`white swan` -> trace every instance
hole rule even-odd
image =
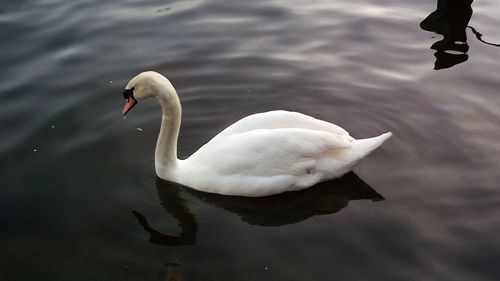
[[[178,160],[177,155],[177,142],[181,120],[181,105],[176,91],[168,79],[156,72],[149,71],[139,74],[130,80],[123,93],[126,103],[122,113],[126,114],[137,102],[155,96],[163,111],[160,131],[156,146],[155,157],[156,174],[162,179],[178,183],[200,191],[220,194],[257,197],[304,189],[319,182],[340,177],[349,171],[351,167],[390,137],[392,133],[388,132],[377,137],[357,140],[353,138],[341,127],[300,113],[284,111],[273,111],[250,115],[229,126],[185,160]]]

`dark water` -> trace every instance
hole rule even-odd
[[[499,3],[493,0],[463,1],[281,1],[94,1],[26,0],[1,4],[0,11],[1,105],[0,280],[500,280],[500,54]],[[257,200],[221,197],[198,193],[155,179],[153,153],[160,120],[159,107],[153,102],[143,102],[123,121],[121,92],[129,78],[143,70],[155,70],[168,76],[179,91],[184,109],[178,154],[185,158],[225,126],[250,113],[273,109],[297,110],[339,124],[356,137],[368,137],[390,130],[396,135],[354,169],[355,174],[305,192]]]

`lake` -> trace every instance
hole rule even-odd
[[[372,1],[278,0],[253,2],[212,0],[150,1],[98,1],[24,0],[5,3],[0,8],[1,105],[0,116],[0,187],[0,280],[451,280],[500,280],[500,39],[499,1]],[[179,93],[184,112],[178,148],[180,157],[187,157],[222,129],[248,114],[275,109],[298,111],[342,126],[358,139],[392,131],[394,136],[342,178],[304,191],[257,199],[219,196],[201,193],[157,179],[154,170],[154,149],[161,117],[159,106],[153,101],[143,101],[124,119],[120,113],[124,103],[122,92],[129,78],[148,69],[167,75]]]

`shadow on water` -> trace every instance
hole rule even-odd
[[[420,27],[425,30],[434,32],[443,35],[443,39],[434,43],[430,48],[438,51],[434,54],[436,58],[434,70],[449,68],[466,61],[468,58],[468,53],[469,47],[467,43],[466,29],[473,12],[471,5],[474,0],[437,0],[437,9],[430,14],[420,23]]]
[[[299,222],[315,216],[335,213],[346,207],[350,200],[370,199],[374,201],[384,200],[384,197],[359,178],[354,172],[350,172],[341,178],[323,182],[305,190],[285,193],[266,197],[256,198],[233,196],[226,196],[196,191],[178,184],[157,179],[156,187],[164,209],[178,220],[181,231],[179,237],[161,233],[150,226],[146,218],[137,211],[132,211],[139,223],[150,235],[149,241],[156,244],[170,246],[191,245],[196,243],[197,223],[194,216],[186,205],[184,200],[181,196],[181,191],[186,191],[203,201],[217,206],[223,209],[236,214],[244,221],[252,225],[271,226],[280,226]]]

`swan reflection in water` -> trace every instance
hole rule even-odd
[[[160,199],[165,210],[176,218],[179,222],[181,233],[177,236],[162,233],[154,229],[140,212],[132,211],[139,223],[150,235],[149,241],[156,244],[170,246],[191,245],[196,243],[197,225],[195,217],[190,211],[181,195],[183,191],[190,193],[200,200],[217,206],[223,209],[236,214],[245,222],[253,225],[270,226],[278,226],[300,222],[316,215],[322,215],[335,213],[346,207],[350,200],[370,199],[374,201],[384,200],[384,197],[359,178],[353,171],[338,179],[326,181],[304,190],[257,198],[219,195],[196,191],[175,183],[167,182],[157,178],[156,186]]]
[[[468,58],[468,53],[469,47],[467,43],[466,29],[473,12],[471,6],[473,0],[437,0],[437,9],[426,17],[420,24],[421,28],[427,31],[431,31],[443,35],[443,39],[434,43],[430,48],[438,51],[434,54],[436,59],[434,69],[438,70],[448,68],[460,63],[465,62]]]

